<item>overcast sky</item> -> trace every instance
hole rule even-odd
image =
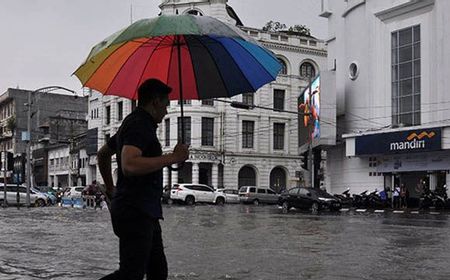
[[[91,47],[114,32],[130,24],[130,10],[132,10],[133,20],[157,16],[159,12],[158,6],[162,0],[0,0],[0,94],[8,88],[14,88],[18,87],[31,90],[50,85],[59,85],[81,92],[81,85],[75,76],[71,76],[74,70],[82,63],[89,52]],[[228,4],[233,7],[245,26],[261,28],[269,20],[279,21],[289,26],[297,24],[304,24],[310,28],[313,36],[323,39],[327,36],[327,21],[320,17],[320,0],[229,0]]]

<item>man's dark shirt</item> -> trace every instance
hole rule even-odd
[[[150,114],[138,106],[131,114],[126,117],[118,131],[107,143],[108,147],[116,152],[116,156],[118,165],[118,180],[112,204],[113,209],[133,208],[153,218],[162,219],[162,215],[161,198],[163,190],[162,185],[162,169],[142,176],[124,176],[122,171],[121,152],[124,145],[134,146],[140,149],[143,157],[157,157],[162,155],[161,147],[156,133],[157,125]]]

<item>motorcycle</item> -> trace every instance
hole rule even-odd
[[[353,198],[351,197],[350,190],[348,187],[347,190],[346,190],[340,194],[334,194],[334,198],[335,197],[340,201],[342,206],[345,207],[352,207],[353,205]]]
[[[358,194],[353,194],[353,206],[358,208],[363,207],[367,207],[366,203],[367,201],[367,194],[368,190],[366,190]]]
[[[435,199],[436,201],[433,191],[432,193],[429,189],[425,189],[420,198],[419,207],[419,209],[429,209],[430,207],[435,205]]]

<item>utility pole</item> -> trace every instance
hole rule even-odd
[[[47,93],[54,90],[62,90],[76,94],[75,91],[59,86],[48,86],[37,89],[33,91],[28,91],[27,102],[24,106],[27,106],[27,133],[26,137],[22,139],[26,141],[27,144],[26,149],[26,183],[27,181],[26,188],[26,206],[29,207],[30,205],[30,198],[31,176],[31,129],[32,107],[32,95],[38,92]]]
[[[26,189],[26,206],[30,208],[30,198],[31,176],[31,109],[32,111],[31,104],[31,93],[32,92],[28,91],[28,95],[27,102],[26,106],[28,107],[27,114],[27,134],[26,139],[27,143],[26,150],[26,158],[27,156],[26,165],[27,178],[26,181],[27,182]]]
[[[71,152],[72,148],[72,138],[73,137],[69,138],[69,153],[68,172],[68,186],[71,187],[72,185],[72,156]]]

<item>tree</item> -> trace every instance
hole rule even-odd
[[[264,31],[269,31],[274,32],[281,31],[286,29],[286,25],[279,22],[275,22],[271,20],[272,21],[267,22],[263,28],[261,29]]]
[[[7,121],[7,123],[6,128],[10,131],[11,131],[13,135],[14,135],[14,134],[16,127],[16,121],[15,116],[11,116]]]
[[[289,34],[293,34],[303,36],[311,36],[310,29],[308,28],[304,25],[296,25],[289,27],[288,32]]]

